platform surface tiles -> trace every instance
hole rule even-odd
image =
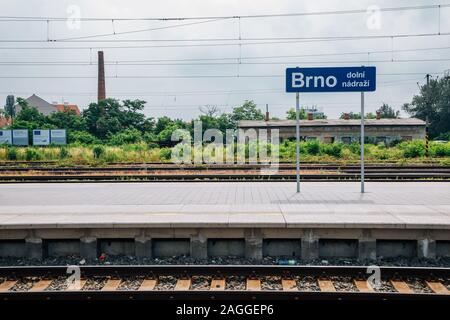
[[[251,183],[194,183],[100,183],[8,184],[0,185],[0,229],[35,228],[79,228],[85,226],[103,228],[149,227],[163,228],[180,227],[260,227],[303,228],[314,227],[361,228],[450,229],[450,183],[439,182],[387,183],[366,183],[366,194],[359,194],[359,183],[332,182],[306,182],[302,184],[302,192],[296,195],[294,183],[275,182]]]

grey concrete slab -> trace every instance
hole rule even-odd
[[[202,183],[142,183],[24,184],[14,184],[0,185],[0,228],[34,228],[54,227],[58,228],[109,227],[216,227],[316,227],[423,228],[450,229],[450,183],[366,183],[367,194],[359,194],[359,183],[332,182],[302,183],[302,194],[295,193],[295,183],[272,182],[256,183]]]

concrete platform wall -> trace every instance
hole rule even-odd
[[[0,257],[27,257],[39,259],[46,257],[74,255],[89,258],[98,257],[102,252],[111,255],[128,255],[147,258],[158,257],[189,256],[200,259],[221,256],[237,256],[258,260],[265,256],[280,257],[294,257],[306,260],[324,258],[358,258],[362,260],[373,260],[380,257],[390,258],[403,256],[408,257],[434,258],[438,256],[450,257],[450,233],[446,230],[422,230],[406,229],[394,230],[349,228],[343,229],[334,229],[306,228],[302,229],[272,228],[232,228],[228,229],[206,228],[178,228],[145,229],[133,228],[111,229],[51,229],[21,230],[0,230]]]

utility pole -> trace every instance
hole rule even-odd
[[[426,124],[425,143],[425,155],[428,159],[429,155],[429,115],[431,112],[430,99],[427,95],[427,107],[426,120],[425,118]],[[427,84],[427,88],[429,91],[430,78],[430,74],[427,74],[426,76]]]
[[[300,193],[300,117],[299,96],[299,92],[296,92],[296,177],[297,193]]]

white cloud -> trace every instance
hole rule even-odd
[[[382,8],[431,4],[427,1],[335,1],[327,0],[303,1],[195,0],[135,1],[103,0],[63,0],[2,0],[1,11],[3,16],[67,16],[67,6],[79,5],[83,17],[121,18],[126,17],[218,16],[364,9],[374,4]],[[268,102],[272,113],[282,117],[295,98],[283,90],[284,78],[196,78],[191,79],[107,79],[107,91],[109,95],[118,98],[142,98],[148,101],[146,113],[153,116],[165,115],[190,119],[198,114],[198,106],[207,104],[230,105],[227,110],[247,99],[252,99],[263,107]],[[308,16],[258,19],[241,19],[241,36],[245,38],[335,36],[436,32],[438,27],[437,10],[382,12],[382,28],[378,30],[367,30],[365,14]],[[388,39],[244,46],[204,47],[130,49],[104,49],[106,61],[129,60],[206,58],[252,56],[290,55],[382,50],[450,46],[450,36],[390,40]],[[432,52],[403,53],[353,56],[313,57],[297,59],[279,59],[274,61],[291,61],[286,65],[254,65],[190,66],[186,65],[166,66],[107,66],[107,75],[153,75],[252,74],[283,74],[286,66],[301,65],[302,61],[317,61],[317,65],[330,61],[355,60],[372,61],[376,59],[447,57],[450,49]],[[422,75],[379,77],[380,85],[376,93],[367,94],[367,111],[373,111],[384,101],[398,108],[418,91],[416,81],[422,81],[427,72],[442,72],[449,67],[449,61],[439,62],[383,63],[376,64],[380,73],[416,72]],[[96,79],[0,79],[0,101],[4,101],[8,92],[20,96],[35,93],[50,101],[65,99],[83,106],[96,99]],[[238,38],[239,32],[237,19],[198,25],[118,36],[117,39],[178,39],[201,38]],[[88,50],[0,50],[0,61],[96,61],[96,52]],[[319,105],[331,117],[336,117],[343,111],[357,111],[359,107],[359,94],[306,94],[301,96],[302,103]],[[2,66],[2,75],[63,75],[96,76],[96,66]],[[45,23],[0,22],[0,39],[46,39],[47,34]],[[50,38],[74,37],[113,32],[112,21],[99,22],[82,22],[80,30],[70,30],[64,22],[51,22],[50,27]],[[114,21],[114,31],[118,32],[169,25],[184,22],[126,22]],[[442,8],[441,13],[441,32],[450,32],[449,20],[442,18],[450,13],[450,8]],[[11,46],[61,46],[61,44],[33,43],[0,43],[0,47]],[[140,95],[144,92],[172,92],[201,91],[201,94]],[[91,46],[124,45],[124,43],[89,43],[70,44],[85,47]],[[266,88],[280,88],[280,92],[262,93],[253,91]],[[233,90],[247,90],[252,92],[240,94],[215,93]],[[150,45],[154,43],[144,42],[129,45]],[[381,82],[392,82],[385,85]]]

